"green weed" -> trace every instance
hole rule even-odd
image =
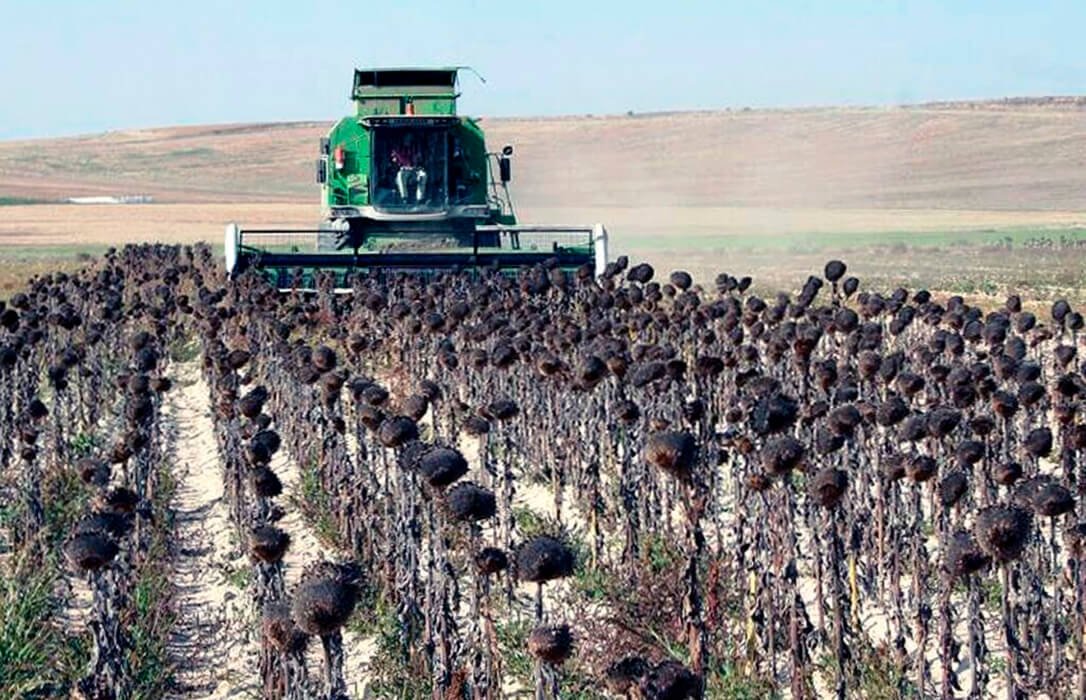
[[[65,635],[58,626],[49,622],[58,611],[61,603],[53,594],[56,578],[55,571],[49,567],[24,567],[17,561],[11,571],[0,571],[0,697],[7,698],[37,697],[62,693],[79,675],[88,652],[89,638]]]
[[[236,567],[228,565],[224,565],[222,571],[227,584],[244,591],[250,585],[252,577],[252,567],[244,565]]]
[[[513,509],[513,519],[518,532],[525,540],[540,535],[545,534],[546,528],[546,522],[544,518],[534,511],[527,507],[520,506]]]
[[[100,447],[101,442],[96,434],[80,432],[71,438],[69,442],[69,447],[75,457],[80,458],[85,457],[93,453],[96,448]]]
[[[657,534],[652,534],[645,537],[642,546],[642,555],[655,575],[674,568],[682,562],[683,556],[681,549],[674,543]]]
[[[709,664],[705,688],[705,697],[710,699],[747,700],[760,700],[764,698],[772,698],[777,696],[768,682],[743,673],[737,664],[729,659],[715,663]]]
[[[915,688],[906,676],[905,670],[899,667],[888,649],[884,647],[877,648],[868,646],[857,649],[856,668],[859,675],[859,696],[873,700],[900,700],[920,697]]]
[[[200,355],[200,346],[196,339],[191,337],[183,337],[175,340],[170,343],[167,349],[171,361],[177,363],[186,363],[194,360]]]
[[[526,619],[512,619],[504,621],[496,621],[495,628],[506,672],[522,683],[529,684],[533,673],[534,662],[527,648],[527,639],[532,629],[533,625],[531,621]]]
[[[314,460],[307,469],[302,469],[302,477],[297,493],[293,494],[291,500],[316,531],[318,536],[323,542],[340,549],[342,537],[333,517],[329,494],[323,488],[320,482],[318,466]]]
[[[51,470],[44,475],[42,482],[42,499],[44,506],[44,534],[51,546],[51,551],[58,550],[61,543],[85,512],[89,496],[87,489],[75,471],[70,469]]]
[[[130,607],[128,611],[127,640],[129,647],[125,658],[133,689],[132,698],[142,700],[150,700],[161,697],[172,676],[166,645],[170,630],[174,624],[175,616],[168,605],[172,592],[164,560],[145,564],[139,569]]]
[[[597,601],[605,599],[609,594],[614,584],[610,575],[602,567],[592,567],[582,564],[575,569],[574,578],[577,590],[590,600]]]
[[[405,700],[432,696],[431,682],[418,652],[418,645],[413,649],[405,647],[406,642],[401,627],[401,622],[394,609],[381,599],[374,609],[373,618],[364,626],[377,637],[377,651],[370,663],[373,679],[371,690],[373,697]],[[416,638],[422,629],[415,629],[411,636]]]

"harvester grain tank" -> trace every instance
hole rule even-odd
[[[226,228],[226,267],[232,276],[251,268],[261,270],[282,287],[298,286],[297,269],[308,279],[313,269],[337,271],[403,269],[422,271],[493,266],[507,271],[546,262],[570,269],[589,264],[599,276],[607,263],[607,234],[602,225],[580,226],[528,225],[518,223],[509,187],[512,177],[512,146],[489,152],[478,120],[457,115],[458,68],[356,69],[352,89],[355,115],[339,120],[321,141],[315,176],[320,186],[323,221],[313,230],[249,229],[230,223]]]

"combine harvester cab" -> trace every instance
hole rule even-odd
[[[568,226],[518,224],[509,190],[512,146],[493,153],[487,150],[482,129],[475,119],[456,116],[457,68],[408,69],[355,70],[352,94],[356,115],[339,120],[321,141],[315,176],[321,188],[323,222],[315,229],[248,229],[233,223],[226,226],[225,248],[226,268],[232,277],[249,270],[258,270],[281,288],[310,287],[314,270],[335,271],[341,286],[349,286],[349,273],[400,270],[423,272],[490,267],[510,271],[538,264],[556,265],[568,270],[590,264],[598,277],[607,265],[607,233],[602,225]]]

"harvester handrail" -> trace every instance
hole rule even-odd
[[[269,234],[287,236],[287,235],[302,234],[321,233],[321,229],[263,229],[241,228],[240,233],[251,233],[265,235]]]
[[[590,233],[594,231],[595,226],[591,225],[576,226],[570,225],[536,225],[518,224],[512,225],[488,224],[477,226],[477,230],[487,232],[502,232],[506,231],[517,232],[533,232],[546,233],[550,232],[561,233]]]

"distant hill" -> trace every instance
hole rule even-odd
[[[1042,97],[976,102],[962,101],[902,107],[746,110],[483,120],[490,146],[515,145],[514,185],[517,202],[532,207],[586,207],[701,206],[1027,210],[1086,210],[1086,97]],[[313,166],[318,140],[329,123],[287,122],[126,130],[72,138],[0,142],[0,198],[56,199],[81,195],[152,194],[157,202],[314,202]]]

